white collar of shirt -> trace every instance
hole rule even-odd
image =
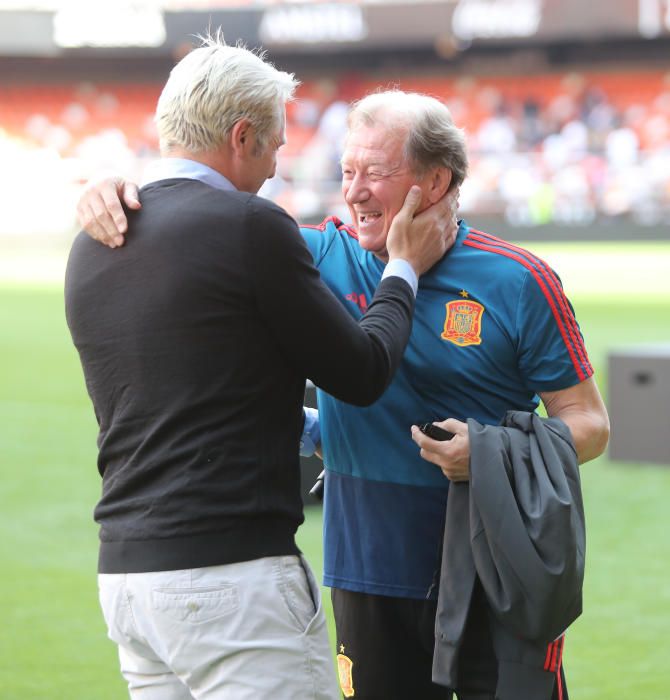
[[[143,180],[144,185],[166,179],[190,179],[197,180],[217,189],[231,191],[236,191],[235,186],[221,173],[200,162],[188,159],[166,157],[156,161],[147,168]]]

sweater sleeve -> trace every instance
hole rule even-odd
[[[257,200],[249,206],[245,234],[246,256],[260,314],[292,365],[322,389],[340,400],[359,405],[368,405],[380,397],[390,382],[400,362],[410,335],[414,303],[414,296],[409,285],[399,277],[389,277],[381,281],[368,311],[358,323],[350,317],[333,294],[324,284],[296,224],[287,213],[274,205]]]

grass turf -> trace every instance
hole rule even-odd
[[[0,368],[0,558],[3,573],[0,582],[4,629],[0,636],[0,696],[5,700],[109,700],[128,696],[118,672],[115,646],[107,640],[97,603],[95,578],[97,535],[91,512],[101,487],[95,465],[95,424],[75,352],[70,343],[63,315],[61,290],[48,286],[39,289],[28,286],[0,286]],[[570,631],[565,655],[571,697],[581,700],[608,700],[614,697],[642,700],[668,700],[670,679],[666,640],[670,622],[670,551],[666,502],[670,489],[670,469],[632,464],[614,464],[602,457],[582,469],[587,516],[588,558],[584,613]],[[600,295],[577,294],[575,305],[603,391],[608,348],[651,341],[667,341],[670,334],[670,293],[641,300],[632,287],[628,302],[621,293],[614,304]],[[298,540],[315,568],[320,573],[320,509],[310,508]]]

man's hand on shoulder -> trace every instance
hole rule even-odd
[[[89,182],[84,189],[77,205],[77,216],[80,226],[94,239],[112,248],[123,245],[125,240],[124,234],[127,230],[128,222],[122,205],[122,201],[128,208],[137,210],[141,208],[137,185],[117,176],[111,177],[107,176]]]

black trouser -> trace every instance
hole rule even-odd
[[[337,652],[351,660],[351,677],[355,700],[451,700],[451,691],[431,682],[436,601],[429,601],[371,595],[332,588],[331,594],[337,630]]]
[[[342,687],[352,686],[355,700],[452,700],[452,691],[431,681],[436,601],[378,596],[332,588],[331,593],[336,624],[338,665]],[[489,632],[488,614],[484,605],[482,589],[477,585],[474,600],[460,653],[459,671],[460,687],[455,690],[459,700],[494,700],[497,680],[497,666]],[[562,700],[568,700],[562,669]],[[559,700],[558,690],[555,688],[552,700]]]

